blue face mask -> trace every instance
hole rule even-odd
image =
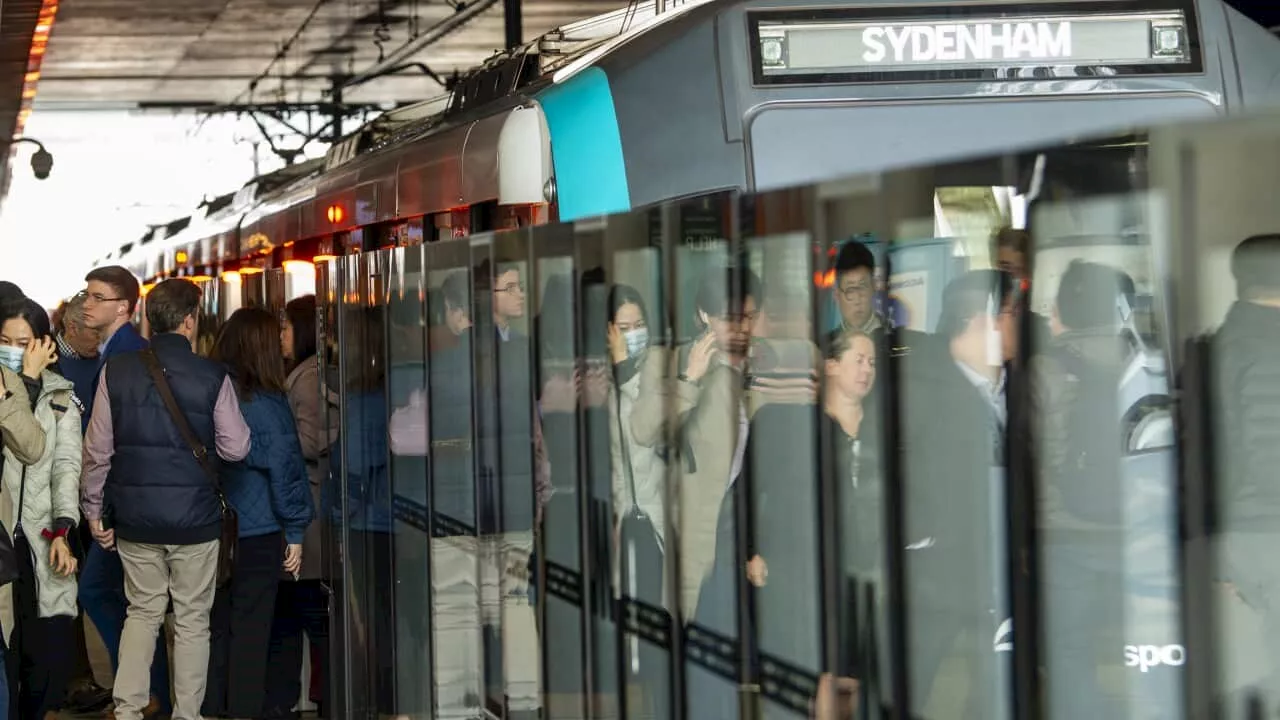
[[[626,343],[628,357],[633,358],[637,356],[648,347],[649,333],[647,328],[637,328],[624,333],[624,339]]]
[[[24,348],[5,345],[0,345],[0,365],[7,367],[15,372],[21,372],[23,366]]]

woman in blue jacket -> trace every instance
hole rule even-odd
[[[244,461],[222,465],[221,477],[226,495],[239,517],[239,541],[237,562],[230,582],[217,590],[212,612],[207,687],[202,713],[204,717],[249,718],[262,716],[265,699],[265,680],[274,607],[281,572],[296,576],[301,567],[303,536],[314,515],[313,501],[295,423],[285,392],[284,362],[279,343],[280,328],[273,314],[258,308],[236,310],[223,328],[213,348],[212,358],[226,365],[236,387],[243,416],[251,431],[252,447]]]

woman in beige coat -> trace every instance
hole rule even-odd
[[[41,306],[28,300],[20,305],[5,306],[0,314],[0,366],[21,372],[21,390],[15,393],[28,402],[44,437],[43,452],[32,462],[24,462],[8,448],[4,450],[4,466],[0,476],[0,518],[18,550],[19,579],[2,592],[9,596],[11,617],[4,617],[4,630],[20,661],[19,717],[28,718],[52,717],[62,702],[72,669],[74,619],[78,613],[76,570],[77,562],[69,543],[80,520],[79,487],[81,464],[80,413],[72,383],[48,368],[57,357],[47,315]]]
[[[328,590],[323,581],[323,513],[317,510],[315,519],[309,527],[304,538],[301,570],[296,577],[283,579],[277,594],[276,614],[272,632],[264,718],[292,717],[291,711],[300,698],[304,632],[309,642],[313,665],[311,677],[323,683],[328,676]],[[338,435],[336,401],[324,392],[317,352],[316,301],[312,294],[291,300],[286,306],[282,323],[281,348],[291,372],[286,381],[286,388],[297,426],[300,443],[307,465],[314,505],[318,510],[321,506],[321,484],[328,472],[328,451]],[[318,695],[319,716],[327,717],[327,693],[323,691]]]

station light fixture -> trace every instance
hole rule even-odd
[[[37,139],[22,137],[0,144],[3,147],[10,147],[17,144],[30,143],[37,147],[37,151],[32,155],[30,163],[34,176],[39,180],[47,179],[51,173],[53,165],[53,157]]]

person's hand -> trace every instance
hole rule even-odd
[[[715,352],[715,335],[709,332],[692,345],[684,375],[690,382],[697,382],[704,376],[709,368],[710,361]]]
[[[283,565],[284,571],[295,576],[300,572],[303,548],[301,544],[287,544]]]
[[[602,407],[607,404],[610,387],[610,379],[606,367],[588,367],[582,386],[584,404],[588,407]]]
[[[105,529],[101,519],[89,520],[91,532],[96,542],[102,547],[107,550],[113,550],[115,545],[114,531],[110,529]]]
[[[23,360],[23,375],[33,380],[38,379],[44,370],[57,360],[57,350],[56,345],[52,339],[47,336],[35,339],[28,344],[25,350]]]
[[[627,359],[628,355],[626,342],[623,334],[613,322],[608,323],[607,340],[611,359],[614,364],[620,363]]]
[[[55,537],[51,543],[49,561],[54,572],[65,577],[73,575],[77,568],[77,561],[72,552],[65,537]]]
[[[544,384],[540,401],[543,412],[560,412],[567,413],[574,412],[577,407],[581,378],[579,371],[574,369],[571,376],[557,373],[551,376]]]
[[[813,705],[813,719],[818,720],[852,720],[855,714],[859,695],[859,684],[856,679],[847,677],[837,677],[830,673],[824,673],[820,677]]]
[[[757,554],[746,564],[746,574],[749,581],[756,587],[763,587],[767,583],[768,571],[767,564],[763,558]]]

